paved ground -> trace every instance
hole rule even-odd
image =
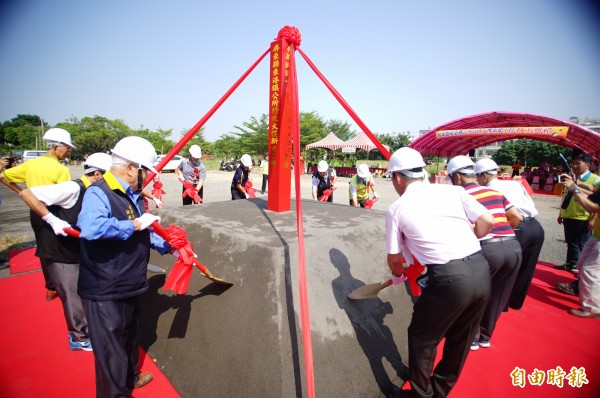
[[[555,263],[563,263],[565,258],[566,248],[563,237],[562,226],[557,224],[556,219],[559,207],[559,197],[544,195],[534,195],[534,200],[540,213],[539,219],[545,230],[546,237],[540,260]],[[0,209],[0,240],[10,237],[18,237],[31,242],[34,238],[29,222],[28,209],[16,195],[0,183],[3,200]],[[230,200],[230,185],[233,172],[209,170],[204,193],[206,203]],[[166,173],[161,175],[161,180],[167,193],[163,198],[165,205],[164,211],[158,210],[159,214],[170,208],[181,207],[181,186],[174,173]],[[376,179],[376,189],[382,198],[375,204],[374,208],[384,210],[397,199],[397,195],[389,179]],[[339,177],[336,181],[338,188],[334,195],[334,203],[348,204],[348,178]],[[301,175],[301,196],[303,200],[312,200],[311,191],[311,175]],[[261,172],[257,168],[254,173],[253,182],[255,187],[260,188],[262,180]],[[72,177],[79,177],[83,171],[83,166],[70,166]],[[295,188],[292,180],[292,198],[295,199]],[[6,276],[7,270],[0,270],[0,277]],[[268,190],[263,196],[258,189],[257,197],[266,197]]]

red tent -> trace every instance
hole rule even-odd
[[[329,133],[326,137],[318,141],[311,144],[306,145],[305,149],[316,148],[325,148],[333,150],[341,149],[345,145],[344,141],[339,138],[333,133]]]
[[[528,138],[552,143],[571,148],[577,148],[595,157],[600,159],[600,133],[576,124],[544,116],[523,113],[501,112],[491,112],[469,116],[455,120],[439,126],[422,135],[408,145],[425,155],[435,155],[447,157],[466,154],[471,150],[499,141],[522,138]],[[438,138],[436,133],[443,130],[456,130],[517,127],[551,127],[566,127],[567,131],[565,136],[521,134],[517,132],[513,134],[504,131],[500,133],[486,132],[476,135],[458,135],[447,138]]]
[[[357,136],[343,143],[342,147],[353,147],[358,148],[364,150],[368,152],[373,149],[377,149],[375,145],[371,140],[364,132],[360,132]],[[386,145],[383,145],[389,152],[390,147]]]

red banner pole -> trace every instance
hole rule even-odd
[[[350,106],[330,83],[312,62],[304,52],[298,47],[297,50],[305,60],[307,63],[322,81],[342,106],[376,146],[385,158],[389,160],[391,154],[363,122]]]
[[[155,168],[160,172],[165,165],[187,144],[200,129],[228,98],[265,57],[269,53],[270,49],[267,49],[251,66],[231,87],[211,109],[207,112],[203,118],[198,121],[196,125],[191,128],[175,145],[158,164]],[[149,172],[146,180],[144,184],[144,187],[150,183],[155,175],[153,172]]]

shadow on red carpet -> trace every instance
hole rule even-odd
[[[0,304],[2,355],[0,361],[0,397],[7,398],[36,397],[56,398],[61,397],[95,397],[95,382],[93,353],[81,351],[69,351],[68,346],[68,337],[60,300],[46,301],[42,272],[34,272],[13,277],[0,279],[0,290],[4,294]],[[135,390],[133,396],[140,398],[162,398],[181,397],[149,356],[144,355],[142,371],[151,371],[154,376],[154,381],[139,390]]]

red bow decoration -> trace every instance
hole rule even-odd
[[[165,193],[167,193],[162,189],[163,187],[163,183],[158,180],[156,180],[153,185],[152,195],[156,198],[160,200]]]
[[[193,184],[189,181],[184,181],[183,184],[185,189],[183,193],[182,194],[182,198],[189,197],[193,200],[195,204],[197,204],[202,202],[202,198],[198,195],[198,192]]]
[[[296,27],[288,26],[287,25],[281,29],[278,33],[278,38],[282,38],[293,44],[297,47],[299,47],[301,42],[301,36],[300,32]]]
[[[323,202],[327,202],[329,199],[329,198],[335,189],[335,187],[332,188],[324,190],[322,195],[320,199],[319,200]]]
[[[372,207],[378,199],[377,197],[372,197],[372,198],[367,200],[364,205],[364,208],[371,209]]]
[[[253,185],[251,181],[247,181],[244,187],[245,187],[247,194],[248,192],[249,198],[256,198],[256,190],[257,189],[253,188]]]

